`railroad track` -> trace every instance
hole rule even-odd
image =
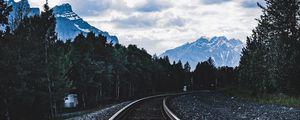
[[[168,107],[166,104],[166,102],[169,97],[178,95],[185,94],[186,93],[181,93],[177,94],[167,94],[152,96],[144,98],[134,101],[123,108],[113,115],[109,120],[180,120]]]

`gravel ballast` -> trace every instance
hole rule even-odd
[[[69,120],[107,120],[118,111],[130,103],[132,101],[128,101],[126,102],[120,103],[107,108],[102,109],[94,112],[83,115],[77,117],[66,119]]]
[[[300,109],[293,108],[275,105],[265,104],[261,104],[244,100],[239,99],[234,97],[229,97],[224,95],[220,93],[212,92],[200,92],[202,93],[197,93],[179,96],[171,99],[167,102],[169,107],[177,116],[183,120],[242,120],[240,119],[249,120],[300,120]]]

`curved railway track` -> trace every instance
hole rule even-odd
[[[140,99],[133,102],[123,108],[113,115],[109,120],[181,120],[167,107],[166,103],[167,99],[171,96],[181,95],[182,93],[180,94],[168,94],[152,96]]]

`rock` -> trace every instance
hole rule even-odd
[[[281,119],[300,120],[300,110],[296,108],[289,108],[277,105],[263,104],[258,103],[239,99],[240,98],[231,99],[234,97],[228,97],[220,93],[216,92],[203,92],[201,93],[197,93],[186,95],[179,96],[172,99],[168,102],[170,108],[177,116],[183,120],[187,120],[210,119],[214,119],[221,120],[225,119],[236,120],[245,119],[266,120]]]

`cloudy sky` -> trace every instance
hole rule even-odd
[[[151,54],[155,53],[160,54],[166,50],[172,48],[174,48],[187,42],[191,42],[202,36],[210,37],[215,36],[226,36],[230,38],[237,38],[245,41],[246,36],[251,35],[251,30],[255,27],[257,23],[255,20],[261,14],[261,10],[256,6],[256,2],[263,3],[263,0],[48,0],[51,7],[64,3],[70,3],[73,7],[73,11],[94,26],[102,30],[107,31],[111,34],[118,36],[120,43],[125,45],[132,44],[136,44],[140,47],[144,48]],[[41,7],[44,2],[43,0],[29,0],[32,7]]]

